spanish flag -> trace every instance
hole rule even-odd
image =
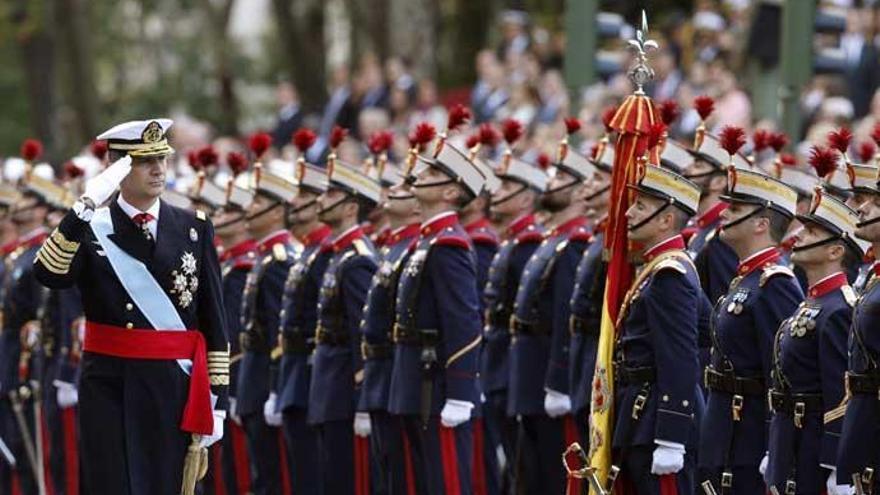
[[[634,270],[630,257],[625,214],[633,199],[632,190],[626,186],[637,182],[637,159],[644,154],[647,147],[647,136],[650,126],[660,119],[651,99],[643,94],[629,95],[618,109],[609,126],[617,133],[611,191],[611,205],[604,250],[608,265],[596,366],[593,380],[590,425],[590,465],[595,469],[599,480],[606,480],[612,463],[612,454],[611,450],[615,417],[613,408],[614,398],[613,359],[615,342],[619,325],[618,318],[623,299],[632,282]],[[656,155],[651,162],[658,163]],[[597,495],[591,488],[591,495]]]

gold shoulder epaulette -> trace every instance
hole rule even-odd
[[[201,210],[195,210],[196,218],[202,221],[206,221],[207,220],[207,216],[205,212]]]
[[[273,250],[273,256],[276,261],[282,262],[286,261],[288,257],[288,253],[286,248],[283,243],[278,243],[273,246],[272,252]]]
[[[353,245],[358,255],[365,256],[372,256],[373,252],[372,251],[367,244],[363,239],[356,239],[353,241]]]
[[[568,243],[568,241],[567,239],[562,241],[556,246],[556,249],[555,249],[557,253],[562,252],[566,247]]]
[[[850,307],[854,307],[858,299],[858,297],[853,288],[849,285],[845,285],[840,288],[845,300]]]
[[[784,275],[792,278],[796,277],[794,273],[789,267],[781,265],[769,265],[763,269],[759,282],[759,286],[763,287],[767,282],[771,278],[778,275]]]
[[[661,261],[655,265],[654,269],[654,273],[658,272],[665,269],[669,269],[674,270],[684,275],[687,271],[683,263],[679,260],[671,257],[672,258],[667,258]]]
[[[266,255],[262,260],[261,264],[265,265],[273,261],[274,257],[271,255]]]

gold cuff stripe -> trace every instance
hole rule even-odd
[[[229,375],[215,375],[210,377],[210,384],[213,386],[229,386]]]
[[[843,404],[825,413],[823,419],[824,425],[832,422],[843,417],[846,411],[847,404]]]
[[[224,363],[222,364],[208,364],[208,367],[209,371],[214,371],[227,372],[229,368],[228,364]]]
[[[70,253],[62,251],[53,243],[47,242],[40,248],[50,252],[58,259],[66,261],[72,261],[76,254],[77,253]]]
[[[49,272],[60,275],[66,275],[69,271],[69,265],[65,267],[62,266],[60,267],[54,264],[54,262],[45,257],[42,250],[37,253],[37,257],[36,261],[40,261],[43,265]]]
[[[69,240],[56,228],[53,232],[50,238],[59,248],[65,251],[72,252],[76,252],[80,246],[79,242]]]
[[[229,361],[229,357],[227,356],[223,356],[225,357],[208,357],[208,363],[228,363]]]
[[[270,356],[272,360],[276,360],[280,358],[283,354],[283,348],[279,345],[272,349]]]
[[[70,265],[72,264],[72,260],[60,258],[53,253],[49,250],[45,250],[41,249],[40,251],[43,255],[43,259],[50,261],[59,269],[69,269]]]
[[[482,340],[482,336],[478,336],[470,343],[458,350],[453,355],[448,358],[446,365],[447,368],[453,364],[453,363],[478,346]]]

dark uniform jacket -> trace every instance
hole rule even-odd
[[[688,250],[695,262],[700,278],[701,285],[711,304],[715,304],[719,297],[726,293],[730,282],[736,274],[738,260],[736,254],[730,246],[723,242],[718,235],[721,219],[720,215],[726,208],[726,203],[720,202],[695,219],[697,230],[689,240],[688,245]]]
[[[254,240],[246,240],[225,250],[220,257],[223,293],[226,316],[228,337],[230,344],[230,380],[229,393],[230,397],[237,397],[237,381],[240,362],[243,356],[239,341],[243,328],[241,321],[242,298],[244,291],[247,275],[256,263],[256,253],[257,245]]]
[[[463,226],[465,231],[471,239],[477,262],[477,286],[478,294],[482,294],[488,281],[489,273],[489,269],[493,259],[499,248],[499,239],[497,234],[492,227],[488,219],[484,217]],[[484,303],[482,298],[480,298],[480,307],[481,315],[485,310]]]

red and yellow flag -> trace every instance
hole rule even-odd
[[[632,282],[633,268],[630,258],[625,213],[633,200],[633,192],[626,186],[637,182],[637,159],[644,154],[647,146],[647,134],[651,125],[660,120],[651,98],[644,95],[630,95],[620,107],[611,122],[611,127],[617,134],[611,191],[611,205],[608,217],[609,221],[605,241],[605,250],[608,266],[596,364],[593,381],[590,427],[590,465],[596,469],[599,480],[605,480],[612,464],[611,451],[614,422],[613,356],[617,330],[617,320],[624,297]],[[658,163],[656,155],[651,162]]]

